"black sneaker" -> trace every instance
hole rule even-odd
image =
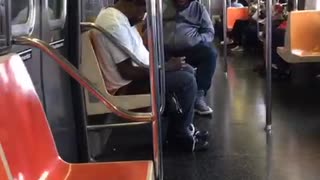
[[[204,131],[196,130],[194,134],[195,137],[204,141],[208,141],[209,137],[209,132],[208,131]]]
[[[197,152],[204,151],[208,150],[209,146],[209,142],[207,141],[202,140],[198,138],[195,138],[195,142],[196,140],[195,145],[193,151],[193,152]]]
[[[207,131],[202,131],[198,129],[193,125],[195,124],[192,124],[188,127],[190,128],[190,132],[192,132],[193,136],[200,139],[204,141],[208,141],[209,137],[209,132]]]
[[[193,136],[200,139],[204,141],[208,141],[209,137],[209,132],[207,131],[202,131],[198,129],[193,125],[195,124],[191,124],[189,127],[189,129]]]

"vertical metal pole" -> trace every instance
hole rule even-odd
[[[166,90],[165,79],[165,62],[164,51],[163,32],[163,18],[162,11],[163,13],[162,5],[162,1],[158,3],[156,3],[156,8],[157,28],[156,26],[158,39],[157,47],[159,54],[159,56],[161,56],[158,63],[159,63],[159,66],[158,66],[160,73],[160,95],[161,102],[159,112],[162,113],[163,113],[166,103],[166,98],[165,93],[166,95],[165,88]]]
[[[212,17],[212,5],[211,1],[213,0],[208,0],[208,12],[210,16],[211,19]]]
[[[266,38],[265,51],[266,71],[266,119],[266,130],[269,131],[271,130],[272,120],[272,55],[271,57],[272,50],[271,52],[272,44],[272,6],[273,8],[272,0],[267,0],[266,5]]]
[[[257,3],[258,6],[256,12],[257,10],[258,15],[258,19],[259,19],[259,15],[261,10],[261,0],[258,0]],[[255,23],[257,23],[257,38],[259,38],[260,34],[259,35],[260,31],[260,27],[259,20]]]
[[[299,2],[298,0],[294,0],[294,11],[297,11],[298,10]]]
[[[71,79],[71,90],[74,109],[73,108],[77,136],[77,140],[79,155],[79,162],[88,162],[90,159],[90,155],[88,142],[87,121],[87,116],[84,99],[84,91],[81,85],[75,80]],[[73,65],[78,68],[81,62],[81,43],[80,39],[81,35],[80,25],[81,11],[82,11],[81,6],[82,1],[76,1],[72,3],[67,3],[67,10],[68,14],[67,19],[67,29],[66,44],[67,48],[68,58]]]
[[[148,15],[147,19],[148,23],[147,22],[148,28],[148,45],[150,53],[150,70],[151,92],[152,106],[152,110],[154,121],[152,125],[153,139],[153,151],[155,171],[155,175],[157,180],[163,180],[163,174],[162,153],[162,143],[160,134],[161,130],[161,126],[160,115],[159,110],[161,106],[160,99],[161,99],[159,87],[159,62],[163,62],[163,52],[160,52],[159,48],[162,42],[161,37],[158,37],[160,33],[158,27],[161,23],[158,21],[162,21],[162,0],[146,0],[147,6],[147,15]],[[156,15],[160,15],[160,17]]]
[[[223,31],[224,47],[223,51],[224,57],[224,72],[227,73],[228,71],[227,53],[227,25],[227,4],[226,0],[223,0]]]

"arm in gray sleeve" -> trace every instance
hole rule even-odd
[[[209,14],[205,8],[204,6],[203,9],[201,21],[201,26],[199,30],[200,36],[201,34],[202,42],[209,43],[210,43],[214,40],[214,36],[215,32],[214,29],[213,24],[212,22]]]

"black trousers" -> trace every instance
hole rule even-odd
[[[289,64],[282,59],[278,54],[277,51],[277,47],[281,47],[284,46],[285,36],[285,31],[284,29],[274,28],[272,31],[272,63],[276,65],[279,69],[280,70],[284,71],[288,69],[289,68]]]
[[[242,45],[242,41],[246,30],[247,29],[249,24],[249,20],[236,20],[236,21],[232,30],[231,33],[232,38],[237,45]]]

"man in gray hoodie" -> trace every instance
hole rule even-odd
[[[174,56],[178,57],[182,56],[186,57],[186,62],[197,68],[196,75],[198,89],[198,93],[195,105],[195,110],[198,114],[203,115],[211,114],[212,110],[206,103],[204,98],[211,85],[212,78],[216,67],[217,52],[212,46],[212,42],[214,39],[214,28],[210,16],[204,6],[197,1],[191,0],[167,0],[164,5],[164,37],[165,53],[167,57]]]

